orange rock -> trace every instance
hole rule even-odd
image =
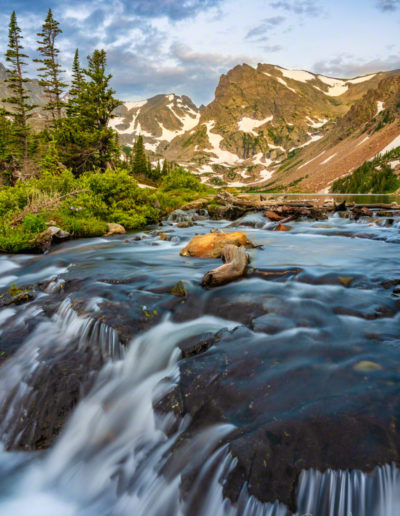
[[[232,233],[211,233],[203,235],[196,235],[180,253],[181,256],[197,257],[204,258],[221,258],[223,249],[226,245],[231,244],[237,246],[243,246],[247,248],[252,248],[256,246],[248,239],[245,233],[241,232],[234,232]]]
[[[268,218],[272,221],[279,221],[285,218],[272,211],[266,211],[264,214],[264,216]]]
[[[292,227],[286,226],[283,224],[279,224],[275,229],[275,231],[290,231]]]

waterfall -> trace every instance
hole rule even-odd
[[[53,396],[54,392],[43,392],[43,382],[48,382],[49,370],[56,368],[59,360],[66,359],[78,350],[90,357],[89,364],[96,361],[100,364],[108,358],[115,360],[123,356],[125,348],[120,344],[117,332],[108,326],[92,318],[79,316],[72,308],[68,297],[60,306],[56,314],[49,320],[40,323],[30,336],[26,340],[16,354],[9,359],[2,369],[2,373],[0,377],[0,428],[1,440],[9,447],[17,448],[31,440],[37,430],[36,422],[39,418],[40,409],[46,410],[46,405],[50,400],[41,401],[42,395]],[[47,416],[42,413],[43,419]]]
[[[245,483],[235,504],[223,497],[223,487],[230,472],[236,467],[237,461],[229,452],[229,435],[236,427],[222,423],[194,433],[185,442],[184,435],[191,421],[185,416],[173,433],[167,431],[175,420],[175,415],[155,416],[153,403],[167,394],[178,383],[180,351],[177,345],[182,340],[211,331],[216,332],[224,328],[232,329],[238,324],[211,316],[204,316],[190,322],[180,323],[165,320],[132,341],[126,353],[122,353],[116,332],[92,319],[79,317],[66,299],[51,321],[40,324],[18,353],[8,361],[1,378],[1,429],[6,441],[13,433],[13,422],[24,415],[35,391],[32,386],[37,374],[48,362],[51,356],[73,346],[79,349],[96,348],[107,358],[89,394],[80,401],[54,447],[39,456],[30,459],[24,470],[13,477],[13,487],[0,502],[1,516],[151,516],[290,516],[290,511],[277,501],[273,503],[262,503],[250,495]],[[303,472],[299,480],[296,516],[395,516],[399,515],[400,473],[394,464],[376,468],[373,473],[330,471],[323,473],[311,470]],[[181,489],[184,476],[192,479],[189,488]],[[0,452],[0,465],[7,454]]]

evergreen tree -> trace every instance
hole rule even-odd
[[[132,170],[134,175],[141,176],[146,176],[148,173],[148,166],[143,140],[143,138],[140,134],[135,144],[133,150],[133,165]]]
[[[59,127],[56,139],[63,148],[60,152],[64,163],[67,167],[71,168],[78,174],[87,170],[99,169],[104,172],[120,154],[117,133],[109,125],[109,121],[114,117],[113,110],[122,103],[114,97],[115,91],[109,87],[109,82],[112,76],[105,73],[106,62],[106,54],[104,50],[95,50],[92,55],[88,57],[88,68],[82,70],[84,79],[77,79],[79,87],[74,94],[73,109],[69,111],[69,115]]]
[[[6,110],[2,108],[0,112],[0,182],[13,183],[13,173],[17,166],[16,160],[15,137],[15,124],[10,120]]]
[[[164,159],[162,170],[162,175],[167,175],[169,170],[169,168],[168,163],[166,159]]]
[[[158,179],[159,178],[161,177],[161,169],[160,162],[158,159],[157,165],[155,171],[155,173]]]
[[[29,96],[24,86],[28,79],[24,78],[23,71],[28,56],[21,51],[23,51],[21,30],[18,25],[15,10],[11,15],[9,26],[9,42],[8,49],[5,55],[7,61],[10,65],[6,82],[12,93],[8,98],[2,100],[13,107],[9,113],[14,122],[15,128],[16,148],[19,158],[22,158],[24,172],[27,172],[28,162],[28,142],[29,130],[27,122],[31,115],[31,111],[35,106],[27,102]]]
[[[41,55],[41,59],[35,59],[35,61],[43,65],[38,69],[40,78],[39,83],[43,88],[48,99],[46,108],[51,114],[53,121],[61,118],[63,103],[61,99],[63,90],[67,85],[61,81],[60,76],[63,72],[60,65],[57,60],[59,52],[55,45],[55,41],[57,37],[62,31],[59,27],[59,23],[53,17],[52,11],[50,8],[44,23],[42,27],[42,31],[37,34],[39,38],[38,43],[38,50]]]
[[[84,82],[84,78],[79,59],[79,51],[80,50],[76,49],[73,62],[72,69],[72,79],[67,106],[67,115],[72,116],[77,113],[78,109],[78,104],[77,100],[82,91]]]

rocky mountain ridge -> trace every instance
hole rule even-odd
[[[189,97],[172,94],[157,95],[149,99],[125,103],[118,107],[111,125],[118,133],[122,147],[132,147],[140,133],[143,137],[146,149],[153,162],[165,158],[179,163],[201,177],[203,182],[218,186],[244,187],[248,186],[280,191],[327,191],[336,179],[347,174],[389,146],[395,145],[400,134],[398,106],[400,101],[400,71],[381,72],[351,79],[333,78],[301,70],[289,70],[276,65],[260,64],[255,68],[243,63],[222,75],[215,92],[215,99],[208,106],[197,107]],[[46,102],[38,81],[32,80],[26,84],[32,96],[32,102],[41,106]],[[7,96],[5,67],[0,64],[0,99]],[[39,108],[35,114],[35,119],[43,118]]]
[[[269,186],[280,189],[292,189],[300,184],[306,176],[319,176],[319,169],[311,164],[316,156],[314,149],[322,153],[326,145],[331,145],[334,138],[341,140],[347,135],[351,124],[360,125],[372,120],[383,100],[377,100],[381,96],[378,88],[386,78],[389,82],[399,75],[398,71],[378,73],[352,79],[339,79],[297,70],[288,70],[275,65],[259,64],[256,69],[243,63],[222,76],[216,89],[214,101],[199,110],[188,97],[178,97],[174,95],[161,95],[148,100],[135,103],[127,103],[118,110],[118,117],[113,122],[113,126],[120,134],[121,143],[130,146],[140,133],[144,136],[146,148],[154,159],[165,158],[176,161],[202,177],[203,182],[224,186]],[[329,186],[322,181],[305,182],[304,189],[313,188],[316,182],[320,191]],[[294,174],[305,163],[307,167],[307,175]],[[365,95],[369,107],[361,109],[357,107]],[[293,158],[304,154],[309,159],[303,160]]]

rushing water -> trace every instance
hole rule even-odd
[[[288,506],[262,493],[286,492],[279,482],[292,474],[282,466],[284,460],[302,460],[293,503],[297,516],[397,516],[400,512],[400,473],[395,464],[400,406],[399,313],[400,220],[381,225],[367,219],[355,222],[336,216],[321,222],[295,222],[290,233],[273,232],[261,214],[251,214],[235,224],[244,225],[249,237],[265,247],[250,251],[253,271],[242,281],[207,291],[198,286],[204,273],[217,265],[215,261],[179,257],[179,251],[195,233],[204,233],[216,226],[231,231],[231,223],[203,221],[188,229],[165,227],[175,238],[161,242],[155,231],[136,241],[132,236],[69,242],[42,256],[0,256],[0,288],[41,283],[37,298],[28,304],[0,309],[0,348],[8,358],[0,367],[0,429],[3,447],[0,453],[0,516],[289,516]],[[182,358],[182,345],[207,335],[214,339],[208,350]],[[184,413],[154,410],[178,389],[186,402]],[[183,279],[188,297],[180,299],[170,294],[172,286]],[[237,472],[246,469],[247,445],[252,452],[252,466],[243,479]],[[63,427],[55,442],[45,442],[46,435],[56,433]],[[268,451],[263,447],[267,438],[276,444]],[[273,441],[281,431],[289,441]],[[74,392],[73,410],[67,395]],[[344,457],[333,456],[342,446]],[[333,438],[324,423],[334,427]],[[296,438],[299,446],[293,451],[290,447]],[[65,414],[57,424],[52,417]],[[318,457],[308,455],[314,449]]]

